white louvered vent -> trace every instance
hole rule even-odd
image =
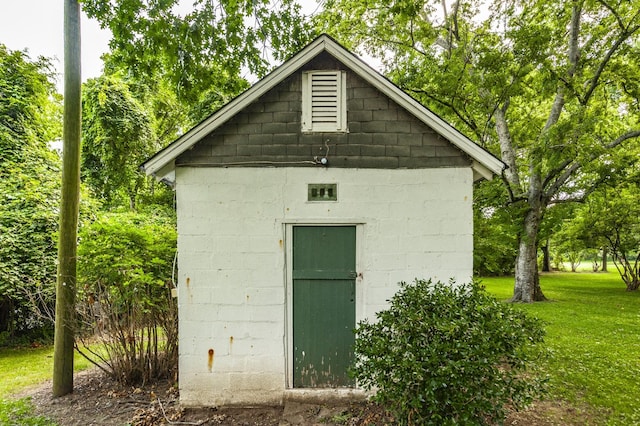
[[[302,130],[308,132],[342,132],[346,131],[346,96],[345,73],[341,71],[312,71],[303,73],[303,115]]]

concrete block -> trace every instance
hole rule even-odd
[[[284,289],[276,287],[265,288],[255,287],[251,287],[245,290],[246,296],[246,303],[250,305],[258,305],[271,306],[275,305],[284,307],[285,299]]]
[[[398,108],[389,108],[385,110],[372,110],[372,119],[378,121],[386,121],[390,120],[397,121],[398,119]],[[390,101],[390,106],[392,104]]]
[[[289,106],[290,102],[286,101],[273,101],[271,102],[265,102],[264,104],[265,112],[284,112],[289,111]]]
[[[228,145],[220,144],[222,145],[213,146],[212,149],[211,155],[215,157],[218,156],[233,156],[237,155],[237,145]]]
[[[263,124],[272,123],[274,120],[272,112],[255,112],[248,115],[248,120],[247,124],[243,124],[238,126],[239,132],[243,132],[247,125],[248,124]]]
[[[372,98],[376,98],[382,97],[381,93],[373,87],[366,85],[368,86],[354,87],[353,98],[367,99]]]
[[[243,134],[252,135],[261,134],[262,132],[262,123],[248,123],[250,124],[246,124],[239,126],[238,130],[233,134]]]
[[[226,145],[240,145],[245,144],[249,141],[249,137],[245,134],[234,134],[232,135],[224,135],[223,142]]]
[[[262,153],[263,155],[272,156],[270,155],[278,156],[278,155],[282,156],[286,156],[287,154],[287,150],[288,146],[286,145],[272,144],[266,144],[262,146]]]
[[[301,99],[301,93],[298,91],[284,90],[278,92],[278,100],[280,101],[284,101],[288,102],[293,101],[300,101]]]
[[[430,146],[411,146],[410,150],[412,158],[413,157],[435,157],[436,155],[436,147]]]
[[[255,322],[273,322],[282,321],[285,315],[284,304],[280,305],[251,305],[249,311],[248,309],[249,320]]]
[[[273,112],[273,122],[280,123],[293,123],[291,122],[299,123],[301,122],[301,118],[299,113],[288,111]]]
[[[422,135],[418,134],[398,134],[397,137],[398,141],[398,145],[417,146],[422,146]]]
[[[280,134],[287,133],[287,128],[286,123],[282,122],[272,122],[268,123],[264,123],[262,126],[262,132],[265,133]]]
[[[386,110],[388,107],[388,98],[381,96],[377,97],[374,97],[362,99],[363,103],[362,109],[369,110]]]
[[[361,124],[360,122],[352,121],[348,121],[348,131],[350,132],[357,133],[361,132]]]
[[[301,100],[296,100],[287,102],[288,107],[287,111],[300,113],[302,110],[302,104]]]
[[[372,143],[376,145],[394,145],[398,144],[398,135],[394,133],[377,133],[372,136]]]
[[[351,111],[347,111],[347,117],[350,123],[351,121],[358,122],[371,121],[373,117],[372,111],[368,110],[355,110]]]
[[[398,158],[381,156],[382,157],[366,156],[362,156],[353,160],[353,167],[367,168],[380,169],[393,169],[398,167]]]
[[[385,148],[385,155],[397,157],[409,157],[411,153],[411,150],[409,146],[402,146],[386,145]],[[375,139],[374,142],[375,144]]]
[[[411,123],[406,121],[386,121],[386,131],[392,133],[412,133]]]
[[[368,133],[384,133],[386,129],[386,121],[366,121],[361,123],[361,132]]]
[[[271,134],[265,134],[262,133],[258,134],[249,134],[249,136],[248,143],[254,145],[268,145],[273,143],[273,135]]]
[[[262,153],[262,145],[238,145],[237,148],[237,155],[240,156],[254,156],[261,155]],[[248,136],[247,139],[248,141]]]
[[[361,155],[364,156],[385,156],[386,152],[385,146],[383,145],[362,145],[360,151],[361,149]]]
[[[360,98],[349,98],[347,101],[347,110],[350,111],[356,111],[365,109],[364,106],[364,99]],[[371,108],[366,108],[369,109],[373,109]]]
[[[236,134],[238,133],[238,129],[239,123],[228,122],[220,126],[217,130],[216,128],[216,133],[219,134],[223,135]]]
[[[335,151],[335,155],[342,156],[359,156],[361,152],[361,145],[351,144],[347,145],[340,145],[336,146]]]
[[[240,323],[248,321],[249,317],[249,308],[245,305],[223,305],[219,307],[218,318],[223,321],[230,322],[228,323],[238,322]]]
[[[304,156],[308,156],[310,161],[311,160],[313,155],[312,152],[312,148],[311,146],[299,145],[286,145],[286,155]]]

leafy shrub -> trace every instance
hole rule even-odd
[[[476,282],[466,285],[418,280],[411,284],[400,283],[401,289],[390,301],[390,308],[378,313],[376,322],[363,321],[359,323],[356,332],[354,376],[365,389],[376,389],[375,399],[393,413],[400,425],[439,425],[490,424],[503,421],[505,416],[505,404],[509,403],[518,408],[527,405],[541,388],[538,380],[527,378],[523,373],[535,354],[532,349],[536,343],[542,342],[544,333],[539,321],[512,307],[493,298]]]
[[[173,216],[158,209],[154,214],[126,213],[107,213],[81,231],[78,252],[78,298],[77,305],[81,326],[79,336],[84,344],[78,349],[82,354],[116,379],[128,383],[143,382],[154,378],[169,377],[174,373],[177,363],[177,309],[175,300],[171,296],[171,276],[176,244],[176,234]],[[95,338],[101,343],[96,350]]]

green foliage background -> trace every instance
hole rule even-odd
[[[50,63],[43,58],[33,61],[23,52],[12,52],[0,44],[0,141],[0,345],[3,331],[6,338],[44,325],[36,310],[52,305],[53,300],[56,264],[55,236],[58,214],[60,160],[56,152],[52,151],[47,143],[60,137],[60,98],[55,94]],[[29,298],[36,296],[35,307]]]

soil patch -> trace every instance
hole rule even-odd
[[[62,426],[86,426],[91,425],[112,426],[133,425],[140,426],[171,425],[287,426],[298,425],[315,425],[319,426],[344,425],[350,426],[369,425],[393,425],[393,420],[384,410],[372,403],[360,402],[356,403],[308,404],[287,402],[284,407],[235,408],[185,408],[180,406],[177,386],[174,381],[162,381],[138,387],[124,386],[110,379],[96,368],[76,374],[74,381],[74,393],[63,397],[52,399],[50,382],[15,395],[19,398],[29,397],[34,405],[37,414],[49,417]],[[595,424],[589,410],[580,410],[562,401],[543,401],[533,404],[527,411],[511,413],[504,424],[513,426],[544,425],[574,425]]]

